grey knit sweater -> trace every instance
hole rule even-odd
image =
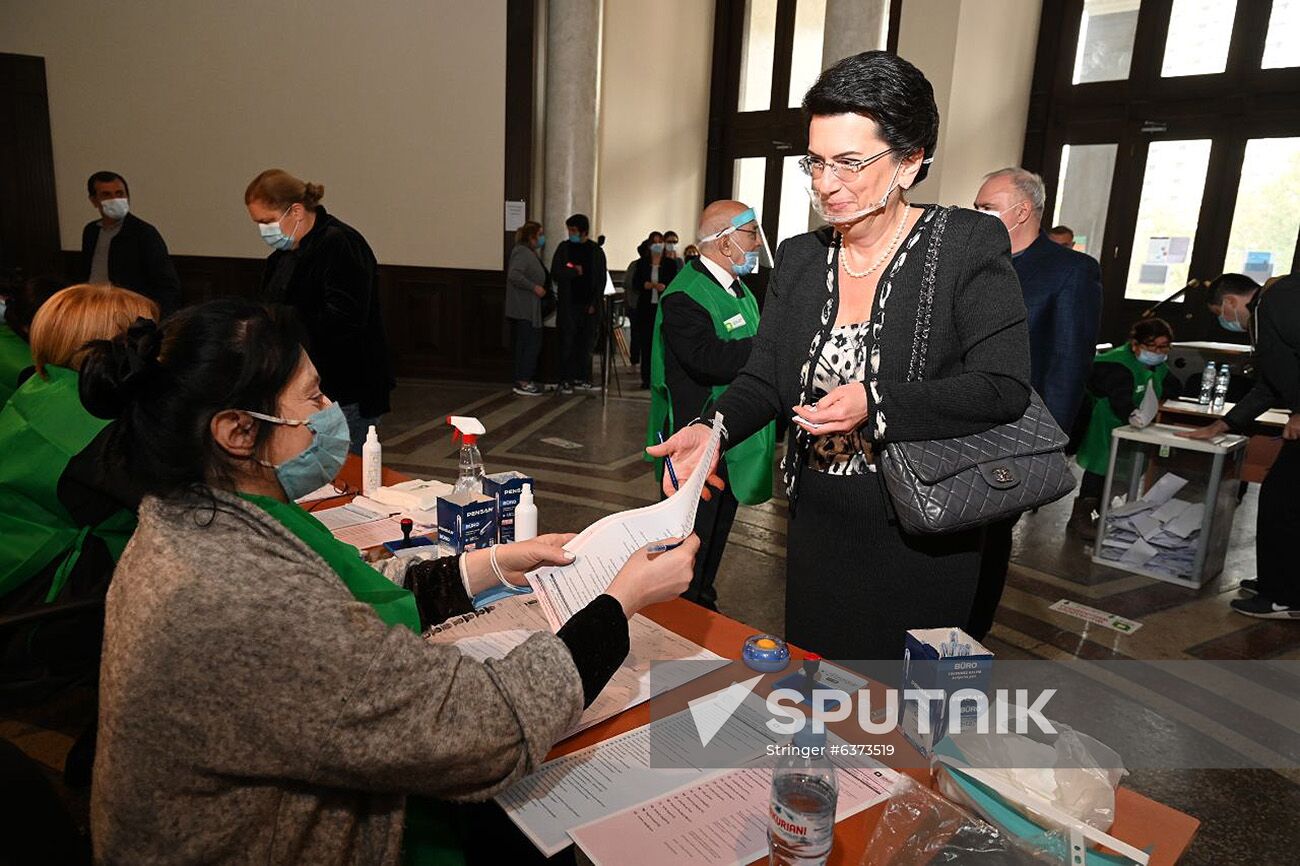
[[[454,799],[485,799],[535,768],[556,740],[577,721],[583,702],[582,684],[567,646],[551,633],[534,635],[503,660],[479,665],[451,647],[430,645],[405,628],[386,626],[367,605],[357,602],[325,562],[263,511],[232,495],[216,492],[215,507],[146,497],[139,513],[139,527],[121,559],[108,594],[91,820],[98,863],[239,863],[388,864],[398,862],[407,792]]]

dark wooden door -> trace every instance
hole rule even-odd
[[[0,53],[0,280],[20,280],[34,275],[60,272],[60,238],[44,62],[44,58]]]

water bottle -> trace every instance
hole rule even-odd
[[[1211,404],[1216,382],[1216,366],[1215,361],[1211,360],[1207,362],[1202,375],[1200,393],[1198,403],[1203,406],[1208,406]]]
[[[1211,406],[1211,410],[1216,413],[1221,413],[1224,409],[1230,378],[1230,368],[1225,362],[1219,369],[1218,375],[1214,388],[1213,400]]]
[[[783,755],[773,773],[769,815],[769,866],[825,866],[832,848],[838,789],[836,775],[827,750],[825,733],[815,734],[809,722],[794,736],[789,754]]]

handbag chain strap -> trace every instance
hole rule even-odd
[[[937,271],[939,250],[947,219],[953,208],[941,208],[935,221],[927,249],[920,288],[912,349],[907,381],[919,381],[923,379],[928,352],[932,314],[937,278]]]

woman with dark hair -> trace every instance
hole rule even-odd
[[[293,306],[304,328],[308,351],[322,378],[324,390],[341,405],[348,424],[351,453],[360,454],[369,428],[390,410],[390,392],[395,386],[380,306],[377,259],[365,238],[354,228],[327,212],[322,203],[324,186],[303,181],[281,169],[267,169],[254,178],[245,190],[244,203],[263,241],[272,249],[262,275],[261,300]]]
[[[551,536],[435,560],[390,559],[380,574],[293,500],[333,479],[347,456],[347,427],[338,404],[326,397],[289,312],[235,298],[181,310],[158,329],[142,328],[94,346],[83,367],[82,399],[97,415],[118,418],[114,442],[121,461],[145,491],[136,532],[120,561],[107,598],[99,735],[91,818],[97,860],[114,863],[267,862],[396,864],[403,855],[458,863],[460,842],[439,805],[415,796],[483,800],[534,769],[598,693],[628,652],[628,618],[643,605],[673,597],[688,586],[697,540],[663,554],[636,553],[600,596],[555,633],[535,633],[503,659],[480,663],[419,637],[426,626],[472,610],[471,596],[502,582],[522,586],[527,569],[572,561],[560,546],[571,536]]]
[[[637,342],[640,361],[641,386],[644,390],[650,388],[651,359],[654,325],[657,314],[660,295],[676,275],[680,267],[679,261],[667,253],[663,232],[652,231],[640,249],[641,254],[635,269],[633,283],[641,288],[642,294],[636,309],[633,340]]]
[[[915,66],[887,51],[869,51],[843,60],[823,72],[802,103],[809,122],[809,149],[802,161],[813,208],[830,226],[786,240],[777,251],[759,331],[749,361],[718,403],[728,442],[741,442],[772,420],[791,420],[783,482],[790,502],[785,633],[790,640],[826,656],[843,659],[897,659],[903,656],[905,630],[966,624],[979,576],[981,531],[912,536],[900,529],[876,465],[878,453],[892,442],[939,439],[982,432],[1022,417],[1030,399],[1026,312],[1009,254],[1009,237],[998,221],[969,210],[908,203],[907,191],[925,178],[936,144],[940,120],[930,84]],[[698,423],[683,429],[662,446],[648,449],[653,456],[672,455],[679,475],[690,472],[701,457],[710,431]],[[933,297],[931,312],[918,318],[924,293]],[[928,352],[918,362],[913,348],[928,341]]]
[[[544,389],[534,380],[542,344],[542,301],[546,297],[548,277],[541,258],[545,243],[545,237],[541,224],[535,221],[527,221],[515,231],[515,243],[507,264],[507,285],[505,307],[505,316],[510,322],[514,355],[514,380],[513,391],[516,395],[528,397],[542,396]]]
[[[1109,465],[1112,431],[1129,423],[1129,416],[1142,401],[1148,388],[1153,388],[1158,400],[1177,398],[1182,393],[1181,384],[1170,372],[1167,362],[1173,338],[1172,327],[1161,318],[1141,319],[1132,326],[1127,342],[1095,357],[1087,385],[1086,396],[1091,405],[1088,424],[1076,458],[1084,472],[1067,529],[1090,541],[1096,538],[1095,512],[1099,508]]]

